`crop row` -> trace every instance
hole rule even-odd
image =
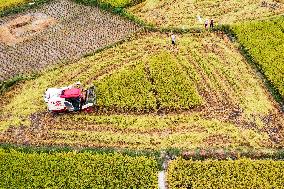
[[[202,99],[199,95],[194,83],[187,76],[183,71],[180,64],[179,65],[179,60],[174,58],[175,57],[169,53],[171,52],[161,52],[163,53],[157,54],[149,59],[149,66],[151,78],[153,79],[154,89],[157,93],[158,100],[162,109],[187,109],[191,107],[197,106],[202,104]]]
[[[89,5],[94,5],[99,6],[103,8],[123,8],[131,6],[139,3],[145,0],[74,0],[74,1],[82,3]]]
[[[283,169],[284,165],[284,161],[262,160],[253,160],[247,159],[233,160],[226,160],[218,161],[212,160],[200,161],[184,160],[180,158],[171,162],[170,163],[167,174],[167,179],[170,189],[181,188],[193,188],[197,189],[202,188],[202,189],[211,188],[256,188],[263,189],[272,188],[279,189],[283,188],[284,176]]]
[[[270,20],[261,21],[235,25],[232,28],[237,37],[239,41],[252,58],[252,59],[258,66],[262,72],[275,87],[279,91],[282,96],[284,96],[284,50],[283,46],[284,42],[284,18],[282,15],[281,17]]]
[[[123,68],[113,74],[102,79],[95,83],[97,89],[97,105],[100,106],[109,108],[116,107],[124,109],[138,109],[136,110],[145,109],[152,109],[156,107],[156,100],[153,93],[151,91],[152,86],[149,80],[147,79],[144,67],[144,63],[137,64],[139,65],[134,65]]]
[[[158,172],[157,162],[153,159],[142,156],[132,157],[116,153],[112,154],[97,154],[85,153],[65,152],[49,154],[50,153],[26,153],[15,151],[6,152],[0,148],[0,187],[3,188],[157,188],[157,170]]]
[[[120,153],[103,153],[67,151],[33,151],[32,149],[22,150],[0,148],[0,187],[3,188],[157,188],[158,184],[158,162],[154,157],[121,155]],[[282,170],[284,165],[284,161],[264,160],[254,160],[243,158],[236,160],[207,160],[201,161],[185,160],[181,158],[170,161],[166,172],[167,184],[170,189],[177,188],[259,188],[274,188],[279,189],[283,188],[284,174]]]
[[[10,129],[0,134],[0,142],[7,142],[20,144],[24,143],[34,145],[57,145],[97,147],[103,147],[137,149],[158,149],[158,150],[170,148],[186,149],[205,148],[212,146],[217,147],[226,147],[234,149],[241,147],[268,148],[273,144],[267,133],[250,129],[241,128],[234,124],[226,122],[219,121],[215,119],[207,119],[198,114],[190,115],[165,116],[149,115],[103,115],[99,116],[94,114],[90,115],[81,114],[77,115],[67,115],[56,117],[47,115],[43,117],[38,117],[31,127],[22,127]]]
[[[114,107],[133,110],[143,110],[170,109],[188,109],[201,104],[202,100],[197,91],[193,83],[183,71],[178,61],[172,57],[171,58],[170,52],[163,52],[160,54],[156,54],[147,58],[144,57],[144,62],[137,62],[136,65],[131,65],[109,75],[95,82],[98,89],[98,106],[107,107]]]

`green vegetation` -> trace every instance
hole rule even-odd
[[[187,109],[201,104],[201,98],[195,88],[194,85],[183,70],[179,64],[179,60],[175,59],[171,56],[171,52],[162,52],[164,53],[154,55],[143,61],[150,62],[147,64],[140,62],[134,62],[135,65],[131,65],[127,67],[98,80],[95,84],[98,89],[98,106],[106,107],[109,109],[117,107],[126,110],[146,111],[160,109]]]
[[[251,57],[253,61],[257,64],[261,71],[266,77],[275,87],[280,93],[283,98],[284,94],[284,45],[284,16],[283,16],[269,20],[260,21],[248,22],[244,24],[239,24],[232,26],[233,31],[236,35],[239,41],[244,48]]]
[[[201,105],[202,100],[195,88],[195,84],[191,81],[189,77],[187,77],[187,73],[183,71],[183,69],[180,63],[181,61],[177,59],[169,52],[164,52],[160,54],[157,54],[149,59],[149,64],[150,74],[154,85],[154,89],[157,94],[157,99],[159,102],[162,109],[188,109],[195,106]]]
[[[106,107],[109,109],[117,107],[126,110],[147,110],[156,108],[156,100],[151,90],[152,87],[150,82],[147,78],[144,68],[145,67],[143,63],[137,64],[139,65],[129,66],[124,69],[119,70],[118,72],[108,76],[102,79],[95,83],[96,87],[98,88],[97,93],[97,99],[98,97],[97,104],[99,106]]]
[[[104,9],[110,9],[123,8],[131,6],[142,2],[144,0],[74,0],[74,1],[89,5],[95,5],[100,7]]]
[[[157,188],[157,174],[158,168],[157,163],[154,159],[141,156],[134,157],[126,156],[117,153],[111,154],[98,154],[69,152],[53,153],[25,153],[12,150],[9,152],[0,149],[0,187],[3,188],[95,188],[148,188]]]
[[[171,162],[167,174],[167,178],[170,189],[181,188],[193,188],[197,189],[200,188],[204,189],[209,188],[257,188],[263,189],[272,188],[278,189],[283,188],[284,176],[283,171],[284,163],[283,161],[261,160],[252,160],[248,159],[215,161],[216,160],[197,161],[178,159]]]
[[[37,76],[37,74],[34,74],[32,75],[28,77],[27,77],[20,75],[14,77],[10,79],[6,80],[2,82],[0,82],[0,95],[1,95],[7,91],[16,84],[21,82],[24,81],[35,79]]]
[[[23,4],[28,2],[30,0],[1,0],[0,5],[0,11],[4,9],[6,9],[14,6]]]
[[[248,20],[261,19],[267,17],[284,13],[284,8],[283,1],[276,2],[272,0],[268,0],[263,3],[257,0],[245,0],[241,1],[235,0],[229,0],[225,1],[221,0],[203,0],[199,1],[187,0],[147,0],[139,4],[129,8],[128,11],[129,12],[149,23],[159,26],[163,27],[178,28],[186,29],[194,27],[204,27],[203,25],[206,19],[214,19],[215,24],[229,24],[241,21]],[[199,22],[198,16],[202,19]]]

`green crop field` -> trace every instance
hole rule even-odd
[[[268,79],[275,87],[279,91],[282,96],[284,96],[284,34],[284,16],[280,17],[269,20],[254,22],[247,22],[244,24],[240,24],[232,26],[233,31],[235,32],[238,39],[252,57],[260,69]]]
[[[169,182],[169,189],[180,188],[197,188],[195,189],[204,188],[259,188],[263,189],[270,188],[275,188],[279,189],[283,188],[284,175],[282,170],[284,166],[284,161],[259,160],[255,161],[255,160],[248,159],[218,161],[209,160],[205,161],[195,161],[179,159],[170,163],[169,168],[167,174],[167,178]]]
[[[139,187],[146,188],[157,188],[157,182],[156,177],[158,169],[157,166],[157,162],[153,159],[141,156],[137,157],[124,156],[120,154],[99,154],[83,153],[65,152],[49,154],[50,153],[29,153],[19,152],[15,150],[7,151],[0,149],[0,187],[3,188],[106,188],[135,188]]]
[[[243,1],[235,0],[66,0],[0,1],[0,175],[0,188],[163,188],[164,184],[169,188],[283,188],[284,130],[283,104],[284,90],[284,34],[284,0],[247,0]],[[53,113],[48,110],[43,96],[48,88],[58,88],[72,85],[80,80],[84,89],[95,86],[96,102],[91,111]],[[205,19],[215,19],[215,29],[203,30]],[[176,40],[174,45],[171,40],[173,33]],[[34,5],[26,4],[35,1]]]

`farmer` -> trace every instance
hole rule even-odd
[[[208,22],[209,22],[207,18],[205,21],[205,29],[208,29]]]
[[[197,15],[197,20],[200,22],[198,23],[202,23],[202,19],[200,15]]]
[[[210,21],[210,28],[213,29],[214,25],[214,20],[212,18]]]
[[[176,36],[172,33],[171,37],[172,45],[175,45],[176,43]]]

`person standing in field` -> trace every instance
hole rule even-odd
[[[172,33],[171,37],[172,45],[176,45],[176,36]]]
[[[209,29],[208,28],[208,26],[209,22],[207,18],[205,21],[205,30]]]
[[[202,23],[202,19],[200,15],[199,16],[198,14],[197,19],[199,22],[200,23]]]
[[[212,18],[210,21],[210,28],[213,29],[214,25],[214,20]]]

